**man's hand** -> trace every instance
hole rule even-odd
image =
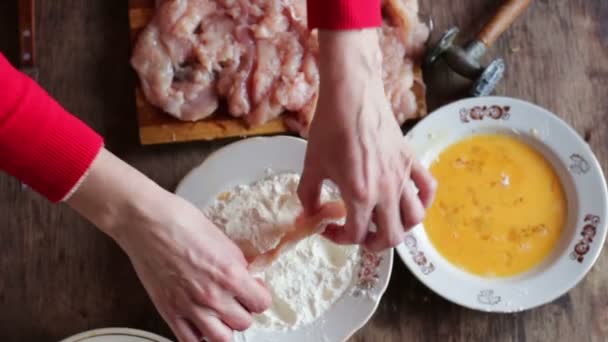
[[[252,322],[251,312],[260,313],[270,305],[271,297],[264,285],[253,278],[247,270],[247,263],[241,251],[195,207],[186,201],[166,191],[104,149],[94,162],[84,182],[69,200],[68,204],[112,237],[127,253],[140,279],[158,310],[181,342],[199,342],[204,335],[211,341],[231,341],[232,330],[245,330]]]
[[[344,227],[329,227],[323,235],[338,243],[351,244],[364,244],[369,250],[378,251],[401,243],[405,232],[422,221],[434,195],[436,183],[431,174],[416,160],[407,145],[386,98],[382,81],[382,58],[375,28],[359,31],[319,31],[320,55],[320,92],[315,116],[311,125],[303,175],[298,192],[305,209],[312,212],[319,207],[319,195],[323,180],[328,179],[337,185],[347,206],[348,215]],[[376,223],[376,233],[369,233],[370,222]],[[419,190],[417,195],[410,183],[410,178]]]

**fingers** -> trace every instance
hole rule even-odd
[[[207,285],[205,291],[200,292],[193,297],[194,301],[191,305],[206,307],[218,313],[224,323],[232,329],[241,331],[247,329],[252,323],[252,318],[249,312],[238,302],[232,294],[220,288],[216,285]]]
[[[257,282],[267,291],[269,291],[269,287],[268,286],[264,280],[260,278],[254,278],[256,282]]]
[[[216,313],[209,309],[199,306],[193,306],[191,309],[191,320],[192,322],[204,337],[213,342],[230,342],[232,338],[232,330],[218,318]]]
[[[260,285],[256,280],[252,282],[248,282],[248,285],[240,285],[244,286],[238,290],[234,290],[236,293],[236,299],[246,308],[251,312],[256,313],[261,313],[265,311],[270,306],[272,302],[272,298],[267,288]]]
[[[194,332],[198,329],[209,341],[230,341],[231,339],[233,330],[241,331],[245,330],[251,326],[253,319],[250,313],[239,301],[230,290],[221,288],[220,284],[208,283],[191,292],[191,298],[187,294],[177,295],[175,299],[175,307],[178,312],[184,312],[188,320],[175,320],[172,328],[181,341],[199,341]],[[264,286],[259,282],[252,278],[252,282],[265,290]],[[197,328],[188,327],[189,321]],[[246,289],[249,286],[241,282]]]
[[[168,322],[173,332],[176,336],[179,342],[200,342],[200,336],[197,336],[188,322],[181,318],[176,319]]]
[[[383,204],[376,207],[376,213],[375,217],[378,228],[377,232],[368,234],[364,245],[367,250],[374,252],[378,252],[397,245],[401,243],[404,235],[404,229],[401,218],[401,211],[398,203],[400,196],[396,195],[383,203]]]
[[[425,210],[419,198],[414,191],[414,190],[409,182],[404,188],[401,198],[400,202],[402,223],[405,231],[409,230],[424,220]]]
[[[243,331],[247,329],[253,322],[251,314],[245,310],[241,304],[237,300],[232,297],[227,297],[223,304],[217,310],[220,315],[222,321],[229,327],[234,330]]]
[[[424,208],[427,209],[431,206],[436,190],[437,186],[437,182],[430,172],[417,160],[415,160],[412,165],[411,174],[411,178],[414,182],[419,191],[418,196]]]
[[[232,266],[228,265],[223,271],[224,275],[221,284],[224,288],[233,294],[236,298],[249,312],[260,313],[266,310],[272,304],[272,298],[267,287],[251,276],[245,268]]]
[[[323,182],[323,178],[316,167],[305,165],[304,170],[298,187],[297,194],[306,213],[315,213],[320,207],[320,196]]]
[[[346,203],[347,209],[347,217],[344,226],[336,225],[332,224],[327,226],[322,235],[338,244],[360,244],[364,242],[369,228],[373,208],[366,205],[355,204],[352,200]]]

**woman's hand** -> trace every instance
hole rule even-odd
[[[203,335],[211,341],[231,341],[232,330],[245,330],[252,322],[251,312],[260,313],[270,305],[271,297],[264,285],[249,274],[246,261],[240,250],[196,208],[186,201],[164,190],[140,173],[104,150],[96,159],[83,183],[67,203],[113,238],[127,253],[139,277],[159,312],[182,342],[199,341]]]
[[[348,210],[345,226],[326,229],[325,236],[338,243],[363,243],[368,249],[376,251],[397,245],[402,241],[406,231],[420,222],[432,201],[436,186],[434,178],[415,158],[405,141],[385,95],[382,79],[381,53],[375,28],[359,31],[319,31],[320,54],[320,93],[315,116],[311,125],[303,175],[299,190],[299,196],[307,210],[314,211],[319,207],[319,194],[323,179],[329,179],[338,186]],[[378,227],[376,233],[368,234],[371,221]],[[409,183],[411,178],[419,190],[418,195]]]

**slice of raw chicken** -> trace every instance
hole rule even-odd
[[[303,213],[298,216],[292,226],[285,227],[285,233],[275,248],[262,254],[248,242],[237,242],[249,263],[249,269],[254,272],[262,270],[283,254],[287,252],[299,242],[304,239],[324,229],[327,224],[338,221],[346,216],[346,209],[342,201],[325,202],[318,211],[312,215],[307,215]]]
[[[194,121],[204,118],[212,114],[218,107],[218,98],[216,88],[216,76],[202,69],[200,63],[194,55],[194,48],[197,43],[191,33],[202,20],[213,13],[215,6],[213,2],[202,0],[175,0],[163,2],[158,10],[158,14],[141,34],[134,49],[132,64],[139,75],[144,93],[151,103],[162,108],[181,120]]]

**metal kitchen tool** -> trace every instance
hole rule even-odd
[[[469,93],[474,96],[485,96],[491,93],[502,78],[505,68],[505,61],[499,57],[486,66],[481,65],[481,57],[486,53],[488,49],[513,22],[529,5],[530,0],[508,0],[503,3],[494,16],[482,29],[475,38],[463,47],[453,44],[459,32],[458,28],[454,27],[445,32],[437,44],[428,51],[425,60],[425,66],[430,67],[440,58],[444,60],[451,70],[464,77],[475,82]]]
[[[35,41],[35,0],[19,0],[19,23],[20,59],[20,70],[36,81],[38,80],[38,70],[36,66]]]
[[[20,47],[19,66],[21,71],[37,82],[38,80],[38,69],[36,65],[35,42],[35,0],[19,0],[19,6],[18,10],[19,20],[19,37]],[[21,182],[22,190],[27,190],[28,186]]]

